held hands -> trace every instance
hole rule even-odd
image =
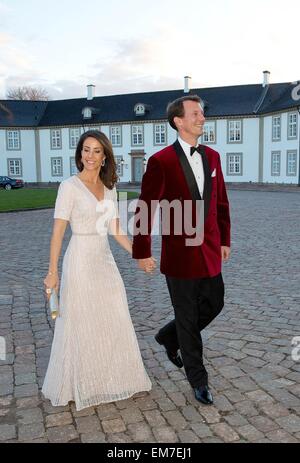
[[[138,259],[138,266],[139,268],[147,273],[153,273],[156,267],[156,259],[152,257],[148,257],[150,258],[142,259]]]
[[[227,262],[229,260],[231,251],[230,247],[225,246],[221,246],[221,254],[222,260],[223,262]]]
[[[49,300],[51,292],[47,292],[47,289],[55,289],[57,293],[58,292],[59,284],[59,280],[58,273],[50,274],[48,273],[45,279],[44,280],[45,290],[47,299]]]

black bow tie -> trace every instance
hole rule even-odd
[[[190,155],[192,156],[194,153],[196,151],[201,154],[201,149],[199,144],[197,147],[192,146],[190,149]]]

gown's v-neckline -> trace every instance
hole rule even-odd
[[[75,176],[80,182],[89,193],[97,202],[101,202],[104,199],[105,195],[105,186],[103,183],[103,197],[102,199],[98,199],[95,195],[85,184],[79,177],[80,176],[76,175]]]

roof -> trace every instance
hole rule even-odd
[[[43,114],[47,107],[47,102],[43,101],[9,100],[0,100],[0,126],[5,127],[34,127],[38,126],[41,118]]]
[[[161,120],[166,119],[166,107],[169,102],[184,95],[183,90],[162,91],[138,93],[98,97],[88,100],[84,98],[43,102],[20,101],[4,100],[0,101],[0,127],[37,127],[82,125],[125,122],[134,121]],[[268,113],[295,108],[300,105],[300,101],[295,101],[292,97],[292,93],[295,83],[276,83],[264,88],[260,84],[242,85],[198,89],[191,89],[189,94],[197,94],[205,101],[205,117],[255,116]],[[146,107],[146,113],[142,116],[136,116],[133,109],[137,103],[143,103]],[[91,107],[93,112],[92,119],[83,119],[82,111],[86,107]]]

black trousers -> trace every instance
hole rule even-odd
[[[180,279],[166,276],[168,287],[176,318],[159,330],[159,335],[166,348],[171,351],[175,352],[180,349],[183,362],[187,377],[192,387],[197,387],[207,385],[208,381],[208,375],[203,363],[203,346],[201,332],[221,311],[224,305],[224,284],[221,272],[219,275],[210,278],[192,279]]]

